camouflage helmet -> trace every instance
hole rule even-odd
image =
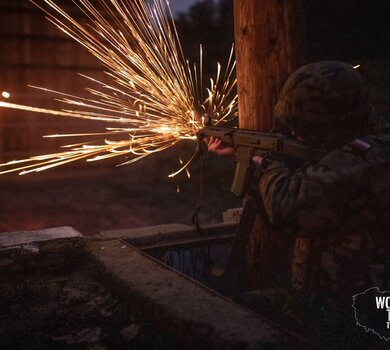
[[[324,61],[306,65],[297,70],[287,79],[275,108],[275,118],[284,126],[295,132],[295,134],[316,145],[343,141],[354,136],[367,122],[371,108],[368,103],[366,90],[363,78],[350,64],[334,61]]]

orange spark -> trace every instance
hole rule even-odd
[[[218,63],[216,77],[210,80],[210,87],[206,89],[203,85],[203,49],[200,49],[200,70],[194,65],[193,69],[184,57],[168,1],[164,0],[145,1],[99,0],[99,11],[90,0],[73,0],[78,8],[89,20],[83,25],[52,0],[43,0],[53,11],[46,10],[34,1],[29,0],[46,13],[48,19],[57,27],[75,40],[101,61],[111,82],[107,84],[88,76],[84,76],[95,88],[87,87],[88,98],[36,87],[44,91],[59,94],[61,102],[69,107],[58,111],[0,101],[0,108],[8,108],[60,116],[99,121],[107,124],[104,133],[84,133],[45,135],[49,137],[103,136],[99,143],[92,142],[74,143],[62,146],[63,151],[57,153],[37,156],[26,159],[0,164],[0,174],[17,171],[21,174],[44,170],[78,160],[96,161],[119,156],[126,156],[131,158],[118,165],[130,164],[153,153],[162,151],[185,139],[194,139],[206,116],[212,118],[215,125],[228,121],[237,116],[237,103],[234,53],[232,48],[223,79],[221,79],[222,67]],[[188,166],[194,155],[181,169],[170,176],[174,176],[185,169],[189,177]],[[207,89],[207,98],[203,99],[203,91]],[[118,141],[117,135],[123,135],[123,139]],[[110,137],[116,135],[115,140]]]

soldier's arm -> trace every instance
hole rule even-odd
[[[333,226],[338,227],[342,219],[344,204],[348,196],[348,181],[345,175],[336,172],[333,168],[328,166],[326,162],[294,168],[283,162],[274,160],[265,168],[264,173],[259,182],[259,191],[263,201],[265,210],[271,223],[277,225],[281,225],[291,231],[297,230],[309,234],[314,231],[318,232],[326,227],[328,229]]]

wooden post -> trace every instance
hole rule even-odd
[[[3,162],[4,160],[3,154],[4,152],[4,147],[3,132],[3,128],[2,111],[0,107],[0,162]]]
[[[235,33],[239,107],[239,127],[244,128],[265,131],[272,129],[273,123],[273,109],[281,89],[289,74],[305,63],[306,59],[305,40],[306,36],[305,15],[305,0],[234,0]],[[257,219],[247,250],[247,259],[252,287],[257,284],[256,277],[264,280],[261,271],[272,270],[274,266],[278,265],[278,261],[272,261],[277,254],[266,251],[265,242],[276,234]]]
[[[305,0],[234,0],[235,22],[235,33],[239,105],[239,121],[240,127],[265,131],[271,129],[273,122],[273,107],[278,97],[281,87],[290,73],[305,63],[306,59],[305,44]]]

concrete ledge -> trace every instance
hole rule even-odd
[[[82,234],[71,227],[64,226],[64,227],[49,228],[47,229],[28,231],[24,231],[6,232],[0,233],[0,250],[9,249],[17,249],[34,243],[38,244],[43,242],[60,240],[79,239],[83,237]]]
[[[234,223],[238,224],[241,218],[243,210],[243,207],[239,207],[241,208],[235,208],[229,209],[226,211],[222,213],[223,221],[225,223]]]
[[[7,277],[11,277],[13,273],[23,271],[40,270],[43,274],[50,273],[54,271],[69,270],[77,268],[85,256],[85,252],[83,248],[83,235],[71,227],[57,227],[39,230],[0,233],[0,275]]]
[[[138,246],[154,244],[161,242],[169,242],[177,240],[192,239],[195,237],[204,237],[211,233],[217,232],[222,233],[228,231],[232,234],[235,230],[236,224],[235,224],[229,223],[223,223],[202,225],[203,236],[197,231],[196,227],[182,224],[170,224],[145,227],[129,229],[106,231],[101,232],[93,237],[103,240],[118,238],[123,239],[135,246],[140,247]]]
[[[96,235],[96,238],[106,239],[121,238],[135,238],[142,237],[157,236],[172,232],[178,232],[191,231],[195,229],[191,226],[182,224],[163,224],[165,225],[160,225],[145,227],[126,229],[103,231]]]
[[[154,320],[156,324],[172,334],[175,338],[183,340],[187,348],[200,349],[289,349],[306,349],[311,348],[298,338],[261,317],[223,297],[207,288],[147,256],[120,240],[111,240],[101,241],[97,240],[87,242],[87,248],[96,264],[110,280],[110,287],[119,286],[124,294],[144,304],[146,308],[154,310]]]

